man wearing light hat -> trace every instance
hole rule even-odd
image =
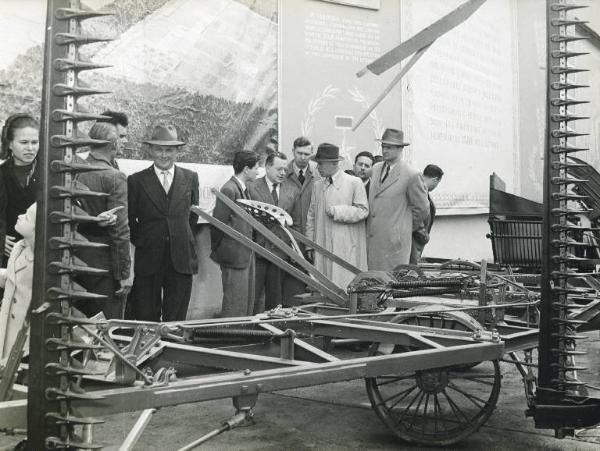
[[[409,263],[412,244],[412,233],[428,218],[429,212],[428,192],[421,173],[402,161],[401,156],[403,148],[408,145],[401,130],[386,129],[381,139],[383,161],[373,166],[369,199],[370,212],[367,225],[368,265],[369,270],[391,271],[398,265]]]
[[[339,148],[333,144],[323,143],[318,148],[315,158],[318,170],[323,178],[316,181],[313,188],[310,206],[308,212],[306,228],[306,236],[333,253],[360,269],[366,270],[367,258],[365,220],[369,214],[369,210],[366,192],[362,181],[357,177],[347,174],[339,168],[339,162],[343,159],[339,155]],[[317,253],[313,255],[315,267],[344,290],[352,280],[355,274],[334,263],[323,255]]]
[[[129,222],[131,233],[131,241],[135,247],[134,280],[132,303],[132,312],[136,320],[159,321],[185,320],[192,287],[192,276],[199,270],[193,229],[197,221],[197,215],[190,213],[190,206],[198,204],[199,194],[198,174],[174,164],[179,150],[185,143],[179,140],[175,127],[171,125],[156,125],[150,139],[142,142],[148,145],[148,153],[154,163],[148,168],[128,177]]]

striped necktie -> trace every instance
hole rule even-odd
[[[385,167],[383,171],[383,175],[381,179],[381,184],[383,184],[388,176],[390,171],[390,167],[389,164],[385,163]]]

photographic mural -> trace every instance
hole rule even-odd
[[[114,38],[111,42],[85,46],[82,58],[113,66],[109,68],[81,73],[80,81],[107,90],[110,94],[82,99],[79,104],[90,111],[99,113],[106,109],[126,112],[130,118],[129,141],[122,159],[146,159],[140,141],[147,136],[152,125],[157,122],[174,123],[186,145],[178,159],[183,163],[228,164],[234,151],[240,149],[254,150],[262,153],[270,146],[276,146],[277,126],[277,0],[122,0],[116,1],[88,0],[82,2],[83,6],[113,10],[116,14],[84,23],[83,32]],[[43,35],[46,2],[42,0],[3,0],[0,4],[0,24],[10,26],[11,37],[0,44],[0,123],[13,112],[22,111],[30,112],[39,117],[42,85]]]

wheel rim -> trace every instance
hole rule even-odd
[[[473,368],[467,369],[463,366],[439,368],[375,377],[366,379],[366,388],[372,407],[383,422],[395,435],[408,442],[432,446],[447,446],[461,441],[484,424],[492,413],[498,400],[501,380],[498,361],[485,361]],[[379,355],[403,351],[394,346],[386,345],[374,345],[371,350],[371,354]]]

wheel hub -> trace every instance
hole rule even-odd
[[[415,376],[418,387],[424,392],[430,394],[436,394],[442,392],[448,384],[449,380],[448,372],[444,370],[435,369],[431,370],[417,371]]]

